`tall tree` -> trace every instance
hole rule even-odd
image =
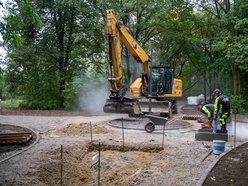
[[[229,62],[230,66],[231,65],[233,77],[233,89],[235,95],[240,95],[240,64],[237,60],[235,55],[241,52],[240,49],[241,49],[240,45],[242,45],[240,41],[245,42],[240,38],[244,34],[240,34],[237,29],[240,24],[240,16],[237,10],[241,8],[245,13],[247,1],[244,0],[234,1],[227,0],[225,1],[214,0],[206,2],[201,2],[200,7],[209,14],[205,14],[207,15],[216,17],[218,20],[217,22],[219,27],[218,32],[218,38],[215,43],[215,50],[223,53],[224,55],[221,61]],[[246,19],[246,15],[243,14],[241,17]],[[235,48],[238,50],[233,50]]]
[[[26,46],[15,48],[9,53],[9,59],[7,63],[7,79],[14,89],[27,100],[27,106],[37,108],[52,108],[63,107],[65,104],[65,99],[67,91],[66,89],[72,82],[74,78],[84,71],[91,70],[102,73],[102,68],[103,34],[101,31],[104,24],[100,21],[98,12],[90,1],[81,2],[76,0],[70,1],[55,1],[35,1],[36,12],[40,15],[43,25],[37,32],[34,40],[25,40]],[[20,27],[20,33],[25,31]],[[29,23],[23,24],[28,27]]]

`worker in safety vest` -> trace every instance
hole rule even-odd
[[[226,121],[228,117],[229,117],[231,113],[230,102],[229,98],[225,95],[223,95],[219,89],[215,89],[213,93],[214,97],[215,95],[214,109],[214,113],[213,117],[216,122],[219,117],[219,121],[221,128],[221,132],[223,133],[227,133],[226,126]]]
[[[209,121],[212,121],[213,117],[214,109],[214,105],[212,104],[206,104],[202,106],[200,110],[201,112],[207,116]]]
[[[212,128],[212,130],[215,134],[217,131],[217,126],[215,122],[215,120],[213,120],[214,106],[214,104],[206,104],[200,107],[200,111],[204,114],[205,114],[209,121],[206,123],[207,122],[202,123],[205,124],[205,127],[207,123],[208,124],[207,126],[208,128]]]

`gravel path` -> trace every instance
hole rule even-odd
[[[53,132],[54,131],[65,127],[72,123],[76,124],[85,123],[90,123],[102,125],[112,131],[106,134],[97,134],[93,136],[93,140],[99,140],[110,143],[114,142],[122,144],[122,133],[121,129],[111,127],[107,125],[108,121],[118,118],[123,117],[123,115],[80,116],[53,117],[35,116],[18,116],[0,115],[0,124],[16,125],[29,128],[39,133],[41,137],[40,141],[33,147],[27,151],[0,164],[0,185],[54,185],[54,183],[48,184],[39,179],[40,169],[41,165],[53,160],[52,156],[47,158],[47,151],[55,150],[59,148],[61,144],[66,146],[75,145],[79,146],[90,141],[89,135],[62,135],[60,136]],[[207,168],[218,156],[212,154],[203,161],[210,150],[211,142],[205,142],[195,141],[195,131],[201,126],[195,121],[191,121],[192,126],[188,128],[166,131],[164,138],[164,150],[159,153],[154,159],[147,164],[135,175],[127,185],[195,185]],[[149,134],[144,131],[130,130],[125,130],[125,144],[161,144],[163,137],[160,133],[153,133]],[[229,141],[226,145],[226,150],[231,149],[233,145],[233,137],[229,135]],[[245,139],[238,139],[237,144],[241,143]]]

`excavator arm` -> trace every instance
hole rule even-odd
[[[123,85],[122,70],[122,62],[121,47],[121,43],[125,44],[124,45],[137,62],[142,63],[143,65],[144,76],[146,76],[146,81],[142,85],[147,86],[150,73],[149,70],[149,56],[145,51],[139,44],[132,36],[124,25],[119,21],[115,15],[113,10],[108,10],[107,13],[107,25],[108,47],[108,54],[110,70],[110,76],[109,80],[111,85],[111,97],[114,98],[123,98],[127,90]]]
[[[111,92],[112,96],[119,96],[120,92],[123,87],[122,70],[122,65],[121,46],[120,35],[116,25],[118,21],[116,17],[115,17],[113,13],[107,13],[107,27],[108,51],[108,56],[110,71],[110,76],[109,80],[111,85]]]
[[[108,56],[110,71],[110,76],[109,80],[111,87],[111,93],[105,104],[103,108],[104,112],[109,113],[131,113],[140,114],[141,112],[139,104],[137,99],[132,99],[125,97],[127,89],[123,84],[122,63],[121,47],[121,43],[125,44],[124,45],[137,62],[143,64],[143,68],[144,74],[146,81],[142,82],[143,87],[148,85],[149,73],[149,56],[132,36],[124,25],[119,21],[115,15],[113,10],[107,10],[107,26],[108,48]]]
[[[131,35],[124,25],[122,23],[118,22],[117,26],[120,32],[121,40],[122,42],[130,53],[134,58],[138,62],[143,64],[143,69],[144,73],[148,76],[148,79],[150,74],[149,63],[150,60],[149,56],[144,50],[138,43]]]

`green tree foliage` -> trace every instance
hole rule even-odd
[[[4,98],[3,97],[3,93],[4,85],[3,86],[4,83],[3,78],[3,74],[1,70],[0,71],[0,99]]]
[[[30,34],[21,28],[20,32],[26,35],[23,46],[14,48],[9,52],[6,71],[7,75],[6,80],[11,85],[9,90],[23,97],[27,101],[22,105],[31,108],[40,108],[44,109],[64,107],[67,94],[66,85],[71,83],[74,77],[80,73],[85,71],[90,70],[102,73],[103,69],[103,45],[104,43],[102,31],[103,23],[99,21],[98,13],[94,8],[91,3],[87,2],[83,3],[75,0],[76,1],[35,1],[35,8],[44,25],[37,31],[35,35]],[[29,28],[31,22],[24,22],[23,28],[25,27]]]
[[[234,113],[238,113],[242,112],[241,113],[245,111],[245,106],[247,106],[245,99],[241,96],[237,96],[233,95],[231,98],[232,112]]]
[[[202,93],[209,95],[214,88],[220,88],[227,95],[242,94],[242,99],[246,100],[248,88],[246,81],[248,70],[247,61],[248,41],[247,37],[248,31],[248,0],[227,1],[215,0],[208,1],[170,0],[138,0],[134,1],[128,0],[105,1],[101,0],[90,1],[68,0],[53,0],[49,1],[41,0],[17,0],[7,7],[7,13],[1,23],[1,32],[8,47],[8,57],[5,61],[4,77],[10,92],[25,99],[24,106],[35,108],[42,108],[46,109],[64,107],[70,108],[77,101],[76,97],[84,89],[89,92],[88,84],[92,84],[99,79],[102,85],[106,71],[106,45],[105,35],[106,9],[114,9],[117,15],[144,49],[149,52],[149,41],[151,37],[155,37],[154,56],[154,65],[167,65],[175,67],[175,77],[182,78],[185,95],[198,95]],[[123,48],[124,64],[124,72],[126,76],[134,75],[138,77],[140,73],[135,61],[129,57],[129,53]],[[131,73],[129,68],[134,69]]]
[[[15,50],[9,54],[8,66],[6,69],[6,80],[9,84],[9,91],[14,93],[18,96],[23,98],[27,101],[23,102],[23,107],[39,109],[57,108],[60,102],[58,95],[59,86],[57,83],[59,79],[58,72],[56,72],[56,63],[51,63],[52,60],[48,60],[46,56],[42,56],[37,52],[33,50],[32,46],[27,45]]]
[[[232,1],[228,0],[226,1],[213,0],[209,1],[201,1],[200,5],[206,13],[207,16],[215,18],[216,22],[213,24],[217,25],[216,30],[216,34],[214,38],[213,47],[214,51],[219,55],[215,59],[219,64],[222,63],[222,66],[227,66],[231,67],[232,71],[233,83],[233,88],[231,88],[232,92],[236,95],[240,95],[240,90],[241,90],[240,86],[241,82],[240,77],[240,70],[245,70],[246,68],[244,62],[246,54],[245,47],[247,42],[245,36],[246,32],[246,28],[245,21],[247,18],[246,12],[247,10],[247,1],[245,0]],[[222,79],[223,75],[219,72],[220,76],[218,79]]]
[[[224,56],[227,61],[230,61],[237,64],[241,70],[248,72],[248,41],[247,37],[248,33],[248,1],[246,0],[238,0],[234,5],[233,12],[227,15],[226,21],[232,22],[233,26],[233,34],[229,32],[227,34],[226,32],[222,33],[223,39],[218,42],[216,47],[223,52]]]
[[[10,47],[14,47],[22,45],[25,39],[27,41],[31,39],[34,39],[36,31],[36,29],[41,27],[42,26],[42,22],[38,14],[35,12],[34,7],[34,2],[31,0],[12,0],[14,1],[9,1],[2,5],[3,8],[6,8],[7,14],[2,21],[1,19],[0,22],[0,32],[2,35],[6,45]]]

